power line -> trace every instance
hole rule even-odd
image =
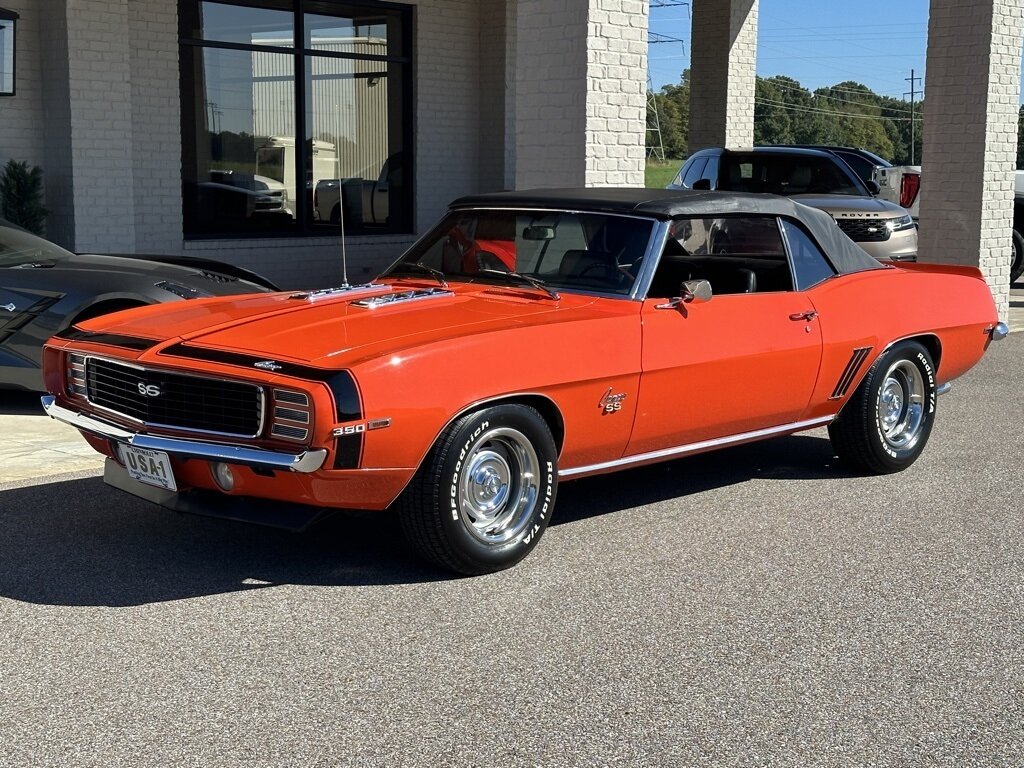
[[[650,32],[648,38],[648,44],[679,43],[682,47],[685,43],[685,40],[680,37],[671,36],[655,32]]]
[[[922,119],[918,117],[913,118],[907,117],[888,117],[880,115],[875,115],[861,114],[836,110],[830,110],[800,105],[758,97],[755,97],[755,103],[759,103],[767,106],[774,106],[791,110],[808,113],[823,114],[854,119],[887,120],[902,122]]]
[[[854,93],[868,97],[880,95],[872,92],[858,91],[851,89],[834,89],[828,86],[823,87],[812,92],[802,87],[796,87],[781,83],[771,82],[771,86],[795,92],[805,93],[812,98],[825,98],[832,101],[880,109],[892,112],[908,113],[912,114],[912,110],[873,104],[836,97],[829,94],[822,94],[818,91],[831,90],[840,90],[845,93]]]

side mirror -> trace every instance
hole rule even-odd
[[[880,193],[880,186],[876,181],[872,180],[868,180],[866,183],[867,188],[871,195],[876,196]]]
[[[710,282],[703,279],[684,281],[680,287],[680,296],[669,299],[666,303],[654,306],[658,310],[677,309],[686,304],[701,304],[711,300],[713,293]]]
[[[696,190],[711,191],[711,180],[707,178],[702,178],[697,180],[692,184],[691,189]]]

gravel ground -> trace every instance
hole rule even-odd
[[[0,490],[0,761],[0,765],[367,766],[729,766],[1019,766],[1024,764],[1024,578],[1021,387],[1024,334],[1014,334],[941,400],[939,420],[923,459],[901,476],[855,477],[837,466],[822,431],[561,486],[556,520],[533,555],[514,570],[482,578],[454,580],[418,564],[397,537],[391,515],[337,518],[302,536],[167,513],[109,489],[92,476]]]

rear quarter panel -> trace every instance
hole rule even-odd
[[[948,382],[960,376],[979,362],[990,342],[986,329],[998,321],[992,296],[979,271],[973,268],[916,264],[842,276],[829,280],[808,292],[819,315],[823,340],[822,362],[809,417],[825,415],[837,411],[837,401],[829,400],[855,349],[870,346],[870,352],[839,406],[847,399],[886,347],[899,340],[914,337],[934,337],[940,349],[937,372],[938,384]]]

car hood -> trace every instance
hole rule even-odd
[[[226,299],[207,299],[131,310],[82,324],[82,329],[163,341],[171,339],[184,341],[188,346],[254,355],[278,361],[289,361],[323,367],[338,367],[368,357],[395,352],[411,346],[512,327],[558,322],[599,301],[596,297],[566,294],[558,302],[532,290],[486,285],[455,285],[451,290],[420,299],[371,308],[354,303],[362,299],[425,288],[421,285],[392,285],[319,298],[304,294],[275,293]]]
[[[792,200],[827,212],[832,215],[841,217],[846,215],[892,217],[901,216],[907,213],[905,209],[889,201],[878,198],[847,195],[821,195],[806,194],[790,196]]]
[[[106,284],[110,286],[125,286],[133,277],[146,287],[165,281],[193,288],[210,296],[217,296],[253,292],[266,292],[266,288],[234,276],[220,274],[213,268],[203,269],[151,260],[130,257],[83,254],[72,254],[61,258],[44,258],[32,265],[10,267],[10,269],[35,269],[45,272],[47,280],[51,282],[67,282],[72,285],[85,282]]]

